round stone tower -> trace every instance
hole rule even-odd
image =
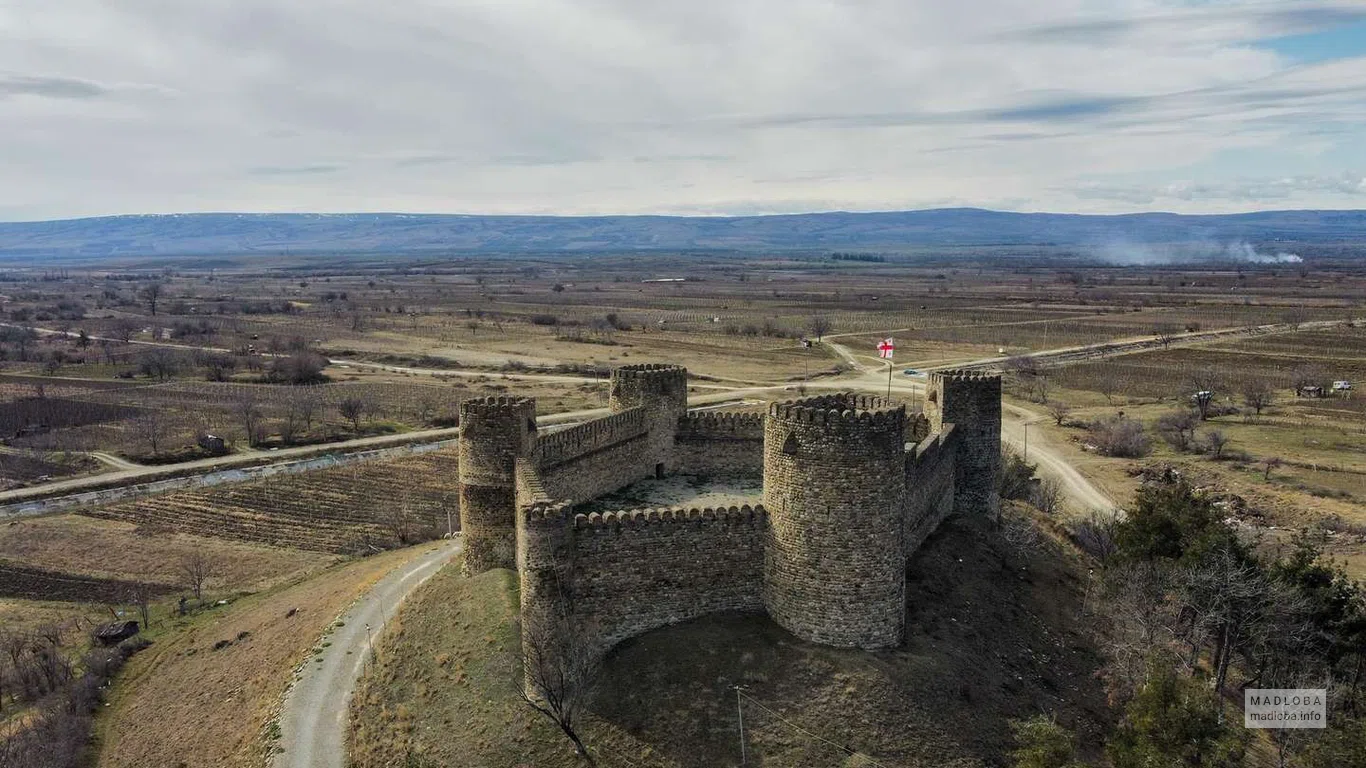
[[[902,529],[905,494],[905,410],[872,396],[837,394],[771,405],[765,422],[764,443],[763,500],[771,521],[765,544],[764,602],[774,620],[804,640],[840,647],[877,648],[898,645],[903,637],[905,606],[905,558]]]
[[[931,373],[927,389],[925,410],[930,422],[931,432],[941,432],[946,424],[953,424],[959,445],[956,458],[955,506],[960,512],[996,516],[1000,511],[999,484],[1002,470],[1001,447],[1002,382],[999,373],[971,371],[946,371]]]
[[[530,455],[536,433],[536,401],[531,398],[499,396],[468,399],[460,403],[459,480],[460,515],[466,574],[470,575],[494,568],[515,568],[516,513],[515,460]]]

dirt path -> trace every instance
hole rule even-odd
[[[448,562],[460,549],[459,539],[446,543],[432,553],[406,564],[387,575],[349,608],[341,618],[342,624],[323,640],[330,645],[307,662],[301,676],[288,693],[279,720],[281,731],[280,752],[273,761],[273,768],[345,768],[345,738],[351,694],[369,656],[371,643],[405,597]]]

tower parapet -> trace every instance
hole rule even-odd
[[[687,412],[687,370],[682,366],[666,364],[639,364],[617,368],[612,370],[609,407],[614,412],[640,406],[653,410],[673,412],[675,418]]]
[[[460,404],[459,479],[460,517],[465,556],[465,573],[473,574],[494,568],[513,568],[515,564],[516,529],[516,461],[530,456],[536,436],[536,401],[532,398],[499,396],[467,399]]]
[[[1002,470],[1001,457],[1001,405],[1002,385],[1000,373],[974,371],[953,370],[930,373],[925,409],[932,433],[942,433],[948,424],[955,425],[959,445],[956,460],[954,497],[958,508],[968,514],[985,514],[993,516],[999,513],[1000,503],[998,486]]]
[[[771,405],[765,421],[763,499],[770,521],[765,544],[764,605],[775,621],[805,640],[841,647],[877,648],[899,644],[903,636],[905,590],[902,512],[906,493],[904,463],[905,409],[876,397],[844,393]]]

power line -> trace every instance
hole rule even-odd
[[[837,743],[805,729],[788,720],[778,713],[746,694],[739,691],[739,695],[761,709],[769,713],[782,722],[800,733],[838,749],[852,756],[860,756],[870,764],[879,768],[891,768],[868,756],[843,745]]]

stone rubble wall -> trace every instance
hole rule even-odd
[[[946,426],[944,431],[927,437],[906,454],[906,502],[903,520],[904,529],[903,546],[909,556],[916,552],[926,539],[955,509],[954,487],[956,457],[958,448],[957,429],[951,424]]]
[[[763,471],[763,414],[707,413],[691,413],[679,420],[673,450],[674,465],[677,472],[715,478],[757,476]]]

